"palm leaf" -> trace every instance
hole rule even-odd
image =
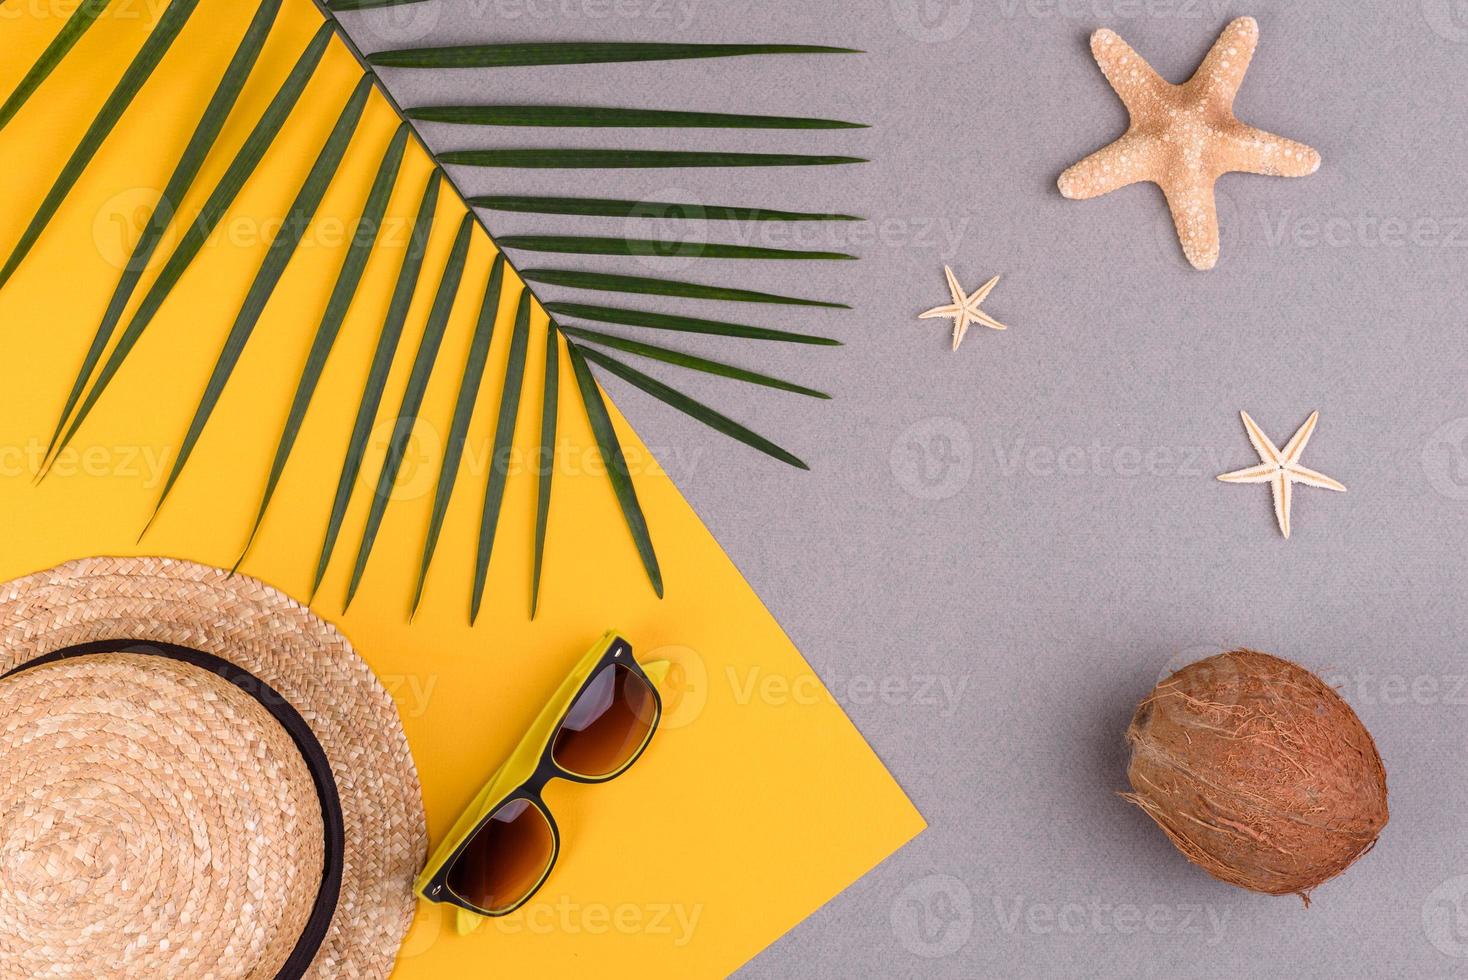
[[[380,234],[387,205],[399,173],[409,131],[406,123],[399,126],[381,162],[322,319],[317,330],[279,441],[255,520],[236,566],[244,559],[256,537],[295,444],[305,416],[349,308],[358,290],[369,258]]]
[[[435,169],[429,176],[399,272],[389,306],[373,357],[339,477],[313,581],[311,593],[314,598],[328,567],[362,463],[372,428],[418,280],[433,224],[442,178],[441,171]]]
[[[855,49],[810,45],[768,44],[701,44],[602,42],[561,42],[557,43],[515,43],[393,50],[373,53],[366,58],[372,66],[429,69],[597,64],[698,59],[773,54],[830,54],[861,53]]]
[[[430,0],[325,0],[325,6],[332,11],[347,12],[397,6],[415,3],[430,2]]]
[[[262,0],[255,15],[193,133],[188,144],[142,230],[84,359],[52,435],[46,454],[50,456],[129,302],[134,291],[184,196],[192,184],[234,106],[272,28],[282,0]]]
[[[662,599],[664,591],[661,573],[646,520],[639,503],[627,464],[600,390],[588,367],[580,347],[568,343],[567,349],[582,401],[610,482],[649,579],[658,597]]]
[[[813,166],[861,163],[861,157],[810,153],[715,152],[608,148],[459,150],[435,157],[407,120],[481,126],[844,131],[860,125],[825,118],[614,107],[479,105],[403,109],[375,76],[362,80],[272,242],[224,344],[159,500],[160,507],[177,482],[347,149],[372,83],[404,122],[381,163],[363,211],[370,233],[353,238],[307,355],[246,547],[253,541],[282,477],[329,356],[360,284],[400,168],[408,134],[416,137],[434,163],[367,373],[325,531],[311,594],[323,581],[356,483],[417,285],[443,181],[472,207],[527,213],[729,221],[851,221],[852,215],[584,198],[504,195],[466,198],[443,165],[544,169]],[[53,433],[47,466],[64,450],[267,152],[335,34],[363,65],[428,68],[600,64],[775,54],[850,53],[852,49],[809,45],[665,44],[602,42],[499,44],[362,53],[339,26],[333,12],[368,10],[421,0],[314,0],[327,20],[274,97],[113,344],[114,333],[174,216],[239,98],[277,13],[280,0],[259,0],[257,9],[125,267]],[[460,376],[458,395],[413,602],[417,609],[448,510],[482,382],[510,248],[572,254],[777,260],[850,260],[845,253],[615,238],[529,234],[492,240],[499,248],[485,305]],[[599,351],[566,341],[579,393],[618,503],[655,592],[664,594],[657,558],[606,403],[587,363],[594,362],[728,435],[796,466],[801,461],[731,420]],[[531,612],[538,606],[553,486],[561,335],[707,373],[816,397],[824,393],[782,379],[637,340],[579,327],[560,327],[553,318],[548,324],[540,439],[552,464],[539,472]],[[348,605],[360,585],[441,347],[463,270],[474,221],[490,229],[473,211],[463,219],[416,354],[348,587]],[[198,0],[174,0],[114,89],[0,271],[0,287],[10,278],[188,20]],[[482,515],[471,619],[480,609],[507,482],[523,385],[531,306],[537,297],[525,286],[508,355]],[[804,307],[844,308],[839,304],[692,282],[599,272],[541,269],[525,280],[585,290]],[[553,314],[678,332],[832,345],[832,339],[734,323],[588,304],[542,304]],[[0,111],[0,127],[6,123],[104,8],[107,0],[79,0],[83,4]]]
[[[830,399],[828,394],[787,381],[719,362],[626,338],[580,328],[562,326],[562,332],[570,337],[635,354],[693,370],[820,399]]]
[[[526,289],[521,292],[507,363],[491,457],[491,464],[484,500],[471,603],[470,622],[476,621],[480,610],[506,485],[523,382],[529,325],[531,293]]]
[[[430,522],[410,610],[410,617],[415,614],[422,598],[427,577],[451,500],[460,466],[463,449],[478,397],[498,315],[506,263],[503,253],[498,253],[494,259],[481,306],[478,320],[461,380],[451,424],[437,481]]]
[[[111,0],[82,0],[60,31],[17,85],[0,109],[0,129],[3,129],[25,103],[29,97],[52,72],[106,9]]]
[[[438,155],[441,163],[488,168],[534,169],[637,169],[820,166],[863,163],[868,161],[858,157],[826,155],[651,150],[534,148],[530,149],[483,149],[450,151]]]
[[[342,161],[363,112],[373,81],[365,74],[359,81],[307,176],[279,232],[272,241],[262,264],[231,329],[154,510],[155,518],[184,469],[264,309],[305,233]]]
[[[502,236],[498,241],[501,247],[528,251],[595,255],[721,259],[775,260],[855,260],[856,256],[834,252],[789,250],[730,244],[585,236],[541,235]]]
[[[532,576],[531,618],[535,617],[538,608],[544,551],[547,534],[555,466],[559,395],[559,336],[557,326],[552,319],[547,325],[543,397],[540,440],[541,452],[538,461],[538,484],[534,554]]]
[[[348,588],[344,609],[350,606],[359,587],[415,428],[425,392],[432,374],[461,283],[474,223],[472,215],[466,214],[461,221],[438,287],[393,427]]]
[[[58,442],[53,459],[69,444],[113,378],[184,272],[196,257],[248,178],[255,170],[297,102],[319,63],[332,34],[332,26],[324,24],[308,45],[247,138],[139,305],[81,404],[64,437]]]
[[[95,154],[191,17],[200,0],[173,0],[161,17],[92,122],[3,266],[0,270],[0,288],[8,281],[29,252]]]
[[[839,309],[850,309],[846,304],[795,298],[760,292],[679,281],[644,277],[571,270],[531,269],[521,271],[521,277],[527,281],[543,283],[577,289],[689,298],[714,301],[739,302]]]
[[[628,217],[664,220],[674,219],[748,221],[861,221],[860,217],[843,214],[793,212],[744,207],[734,207],[662,202],[566,197],[537,197],[498,195],[469,197],[468,202],[472,206],[508,212],[585,216]]]
[[[744,426],[653,378],[596,350],[584,349],[582,353],[586,359],[598,364],[647,393],[712,428],[775,458],[801,469],[810,469],[802,460]]]
[[[576,318],[617,324],[693,333],[826,346],[840,346],[841,342],[834,339],[704,319],[574,303],[555,302],[544,304],[548,312]]]
[[[406,111],[411,120],[463,125],[515,127],[653,128],[812,129],[854,129],[867,128],[862,124],[816,118],[602,107],[511,105],[476,105],[464,106],[418,107]]]

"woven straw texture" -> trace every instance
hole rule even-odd
[[[100,655],[35,667],[0,683],[0,977],[273,977],[272,957],[290,952],[320,881],[320,808],[298,750],[259,703],[206,671],[152,657]],[[93,558],[73,562],[0,586],[0,674],[57,649],[108,640],[149,640],[193,648],[232,662],[282,695],[310,725],[330,763],[342,805],[345,845],[341,893],[330,928],[306,977],[387,977],[416,908],[410,885],[426,856],[426,832],[418,777],[392,700],[341,634],[287,596],[253,579],[193,563],[161,558]],[[75,704],[62,704],[67,687],[74,687]]]
[[[304,928],[322,878],[324,838],[320,802],[306,762],[286,731],[255,698],[205,669],[148,655],[106,654],[46,664],[0,682],[0,800],[6,897],[0,904],[0,959],[6,977],[101,977],[115,971],[133,975],[274,977]]]

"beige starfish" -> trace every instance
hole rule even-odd
[[[1139,181],[1152,181],[1160,186],[1168,202],[1186,258],[1199,270],[1212,269],[1219,256],[1219,233],[1213,187],[1223,173],[1240,172],[1280,176],[1305,176],[1318,170],[1321,156],[1309,146],[1245,125],[1234,118],[1233,103],[1258,42],[1258,24],[1252,17],[1241,17],[1228,24],[1192,78],[1179,86],[1165,81],[1113,31],[1102,29],[1092,35],[1091,48],[1099,67],[1130,113],[1130,127],[1121,138],[1065,170],[1057,182],[1063,196],[1073,199],[1092,198]]]
[[[945,265],[945,273],[953,301],[951,305],[937,307],[920,314],[919,318],[947,317],[954,319],[954,328],[952,350],[957,351],[972,323],[979,323],[996,330],[1006,330],[1007,326],[994,320],[981,310],[980,306],[1001,278],[996,275],[971,295],[966,295],[950,267]]]
[[[1217,480],[1233,483],[1271,483],[1277,520],[1285,539],[1290,538],[1291,518],[1292,486],[1297,483],[1345,493],[1346,487],[1325,475],[1301,466],[1298,461],[1318,422],[1318,412],[1314,412],[1296,432],[1282,450],[1278,449],[1261,430],[1247,412],[1241,412],[1248,436],[1261,461],[1260,465],[1220,475]]]

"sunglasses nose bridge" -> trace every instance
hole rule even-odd
[[[545,809],[543,791],[546,785],[554,779],[562,777],[563,774],[552,758],[548,750],[543,763],[525,784],[521,787],[521,795],[529,797]]]

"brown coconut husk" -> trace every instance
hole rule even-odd
[[[1201,660],[1169,676],[1139,704],[1126,734],[1131,751],[1128,775],[1134,792],[1121,795],[1145,811],[1189,860],[1224,882],[1271,895],[1298,894],[1308,906],[1310,890],[1345,870],[1374,846],[1388,819],[1386,775],[1371,735],[1339,694],[1303,667],[1267,654],[1242,649]]]

